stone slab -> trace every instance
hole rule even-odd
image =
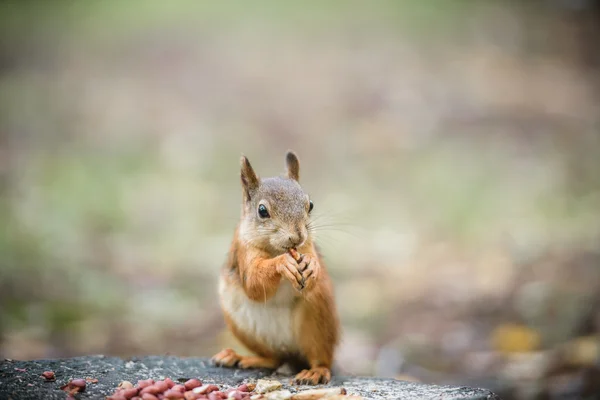
[[[207,383],[212,383],[225,388],[261,378],[277,379],[283,383],[284,387],[292,391],[309,388],[289,385],[290,377],[276,374],[267,370],[245,370],[214,367],[207,358],[184,358],[168,356],[154,356],[126,359],[102,356],[87,356],[65,359],[23,361],[7,360],[0,362],[0,399],[22,400],[55,399],[65,400],[68,395],[59,388],[71,379],[89,377],[98,379],[97,383],[88,384],[85,392],[77,395],[77,399],[103,399],[114,391],[120,381],[127,380],[135,384],[139,380],[151,378],[156,380],[168,377],[176,381],[184,381],[191,378],[198,378]],[[368,399],[404,399],[408,400],[425,399],[448,400],[499,400],[498,396],[488,390],[475,388],[427,385],[382,378],[336,376],[328,386],[344,386],[350,394],[360,395]],[[56,381],[47,383],[40,375],[47,370],[55,371]]]

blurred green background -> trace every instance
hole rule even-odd
[[[470,384],[490,387],[506,398],[576,398],[598,390],[600,307],[600,61],[598,4],[591,1],[486,1],[278,2],[106,1],[5,1],[0,8],[0,356],[19,359],[72,356],[97,353],[126,356],[148,354],[209,356],[224,346],[237,346],[225,331],[217,301],[216,282],[240,211],[239,156],[244,153],[263,177],[282,173],[284,152],[291,147],[300,157],[303,183],[325,228],[317,234],[334,281],[345,333],[337,361],[344,373],[389,376],[438,383]]]

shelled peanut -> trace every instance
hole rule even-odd
[[[164,379],[156,381],[152,379],[141,380],[135,385],[127,381],[121,382],[113,394],[105,399],[110,400],[195,400],[199,399],[216,400],[313,400],[325,398],[338,399],[360,399],[360,397],[349,395],[343,387],[329,387],[304,390],[293,393],[282,388],[280,381],[260,379],[257,383],[246,383],[234,388],[222,390],[215,384],[204,384],[200,379],[191,379],[182,384],[178,384],[169,378]]]
[[[168,377],[164,379],[156,381],[152,379],[140,380],[135,386],[131,382],[125,381],[121,382],[118,387],[112,395],[107,397],[107,400],[195,400],[199,399],[218,400],[225,399],[246,400],[250,399],[251,386],[246,383],[236,388],[221,391],[218,386],[210,384],[204,384],[198,379],[190,379],[182,384],[178,384]]]

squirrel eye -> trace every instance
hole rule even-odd
[[[312,201],[309,201],[309,212],[308,210],[309,214],[313,209],[314,205]]]
[[[258,208],[258,213],[261,218],[267,218],[270,216],[268,211],[265,205],[261,204]]]

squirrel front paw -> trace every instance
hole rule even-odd
[[[290,281],[292,285],[297,291],[301,291],[304,287],[304,280],[303,276],[299,270],[299,266],[295,259],[289,254],[285,253],[277,257],[276,263],[277,267],[277,272]]]
[[[308,289],[312,288],[317,279],[319,268],[319,263],[317,257],[310,254],[303,254],[301,260],[297,262],[297,269],[301,272],[303,279],[303,286]]]

